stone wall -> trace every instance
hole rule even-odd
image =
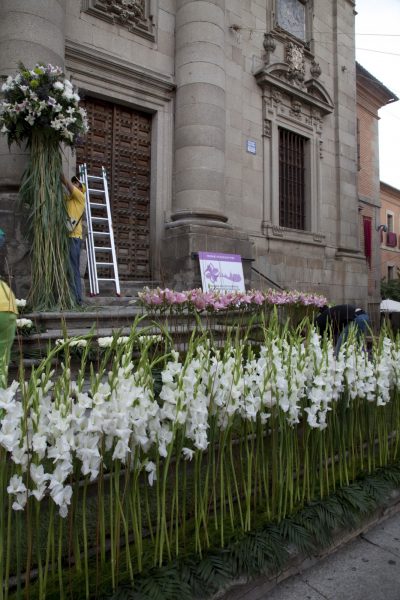
[[[359,301],[367,295],[367,273],[359,239],[356,182],[356,128],[354,39],[354,3],[348,0],[323,0],[306,4],[312,42],[304,47],[274,23],[275,0],[152,0],[125,3],[125,12],[119,0],[111,4],[100,0],[74,0],[51,3],[58,15],[43,24],[47,35],[36,29],[32,36],[27,23],[17,26],[10,16],[24,2],[7,0],[1,8],[10,41],[17,30],[24,40],[22,56],[15,48],[12,59],[0,61],[2,75],[13,71],[18,60],[65,62],[67,73],[85,94],[136,107],[153,115],[151,200],[153,277],[167,285],[186,287],[200,283],[196,253],[202,250],[240,253],[244,259],[248,286],[265,287],[271,280],[283,287],[320,291],[334,301]],[[277,128],[288,127],[308,139],[307,230],[289,230],[279,226]],[[9,163],[0,181],[0,206],[6,206],[6,194],[16,190],[21,170]],[[68,169],[74,171],[74,156],[68,156]],[[137,18],[136,7],[145,8]]]

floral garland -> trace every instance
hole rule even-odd
[[[149,311],[170,309],[174,310],[205,311],[217,312],[222,310],[243,309],[250,309],[265,306],[299,306],[320,308],[328,304],[327,298],[321,295],[293,290],[289,291],[280,291],[269,289],[265,291],[253,290],[246,292],[236,292],[222,293],[218,291],[204,292],[199,288],[181,292],[168,289],[157,289],[144,288],[138,295],[140,304]]]

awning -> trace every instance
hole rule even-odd
[[[381,302],[380,307],[380,311],[383,312],[400,312],[400,302],[395,301],[390,299],[386,299]]]

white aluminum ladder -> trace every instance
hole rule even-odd
[[[120,297],[120,287],[111,213],[106,172],[102,165],[102,176],[98,176],[88,175],[86,163],[79,166],[80,179],[85,186],[86,204],[86,218],[87,226],[86,247],[88,259],[88,267],[90,290],[90,296],[99,295],[99,282],[114,282],[115,286],[116,295]],[[98,277],[98,268],[107,270],[110,275],[106,277]],[[98,255],[110,255],[110,261],[98,260]],[[106,240],[106,246],[101,246],[97,245],[99,237]],[[102,226],[101,230],[96,229],[96,224]],[[92,215],[92,208],[96,214]]]

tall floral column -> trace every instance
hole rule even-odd
[[[2,87],[4,98],[0,108],[0,131],[7,136],[9,146],[15,142],[18,146],[25,142],[30,152],[29,162],[21,183],[20,196],[27,209],[27,222],[32,264],[32,277],[29,301],[34,308],[44,310],[73,308],[74,303],[69,284],[70,278],[69,269],[67,215],[60,177],[62,168],[61,143],[73,147],[79,135],[87,131],[86,112],[78,106],[79,96],[60,68],[49,65],[38,65],[30,71],[21,65],[16,77],[9,76]]]

